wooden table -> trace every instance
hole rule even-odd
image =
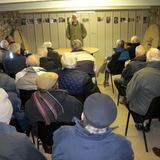
[[[99,49],[98,48],[90,47],[83,47],[83,51],[84,50],[88,52],[93,55],[95,53],[99,51]],[[56,51],[61,55],[62,55],[67,52],[71,52],[72,51],[71,48],[58,48],[54,50]]]

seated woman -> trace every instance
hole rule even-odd
[[[114,53],[111,57],[107,57],[104,61],[100,68],[98,72],[105,72],[104,87],[108,86],[109,84],[109,73],[116,74],[121,74],[124,67],[125,61],[129,59],[129,55],[128,51],[124,49],[124,41],[122,40],[117,40],[116,43],[116,48],[114,48],[113,47]]]
[[[98,86],[92,82],[92,78],[86,73],[77,69],[76,67],[77,63],[77,59],[74,55],[67,53],[66,53],[62,56],[61,60],[63,68],[64,66],[63,70],[60,70],[59,73],[59,87],[68,91],[70,95],[74,96],[83,102],[89,95],[94,93],[96,92],[100,92]]]
[[[52,133],[58,128],[62,125],[67,124],[72,124],[72,121],[73,117],[80,117],[82,110],[82,104],[77,99],[72,96],[69,95],[66,91],[58,89],[58,75],[55,73],[47,72],[42,74],[37,77],[37,83],[38,91],[34,92],[31,98],[26,102],[25,109],[25,113],[29,120],[32,126],[37,126],[38,124],[38,136],[41,140],[43,144],[44,149],[46,149],[46,146],[50,146],[53,144],[52,137]]]

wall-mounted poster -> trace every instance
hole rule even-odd
[[[26,25],[27,24],[27,20],[24,18],[22,19],[21,20],[21,25]]]
[[[101,22],[105,19],[102,17],[97,17],[97,21],[100,22]]]
[[[134,18],[128,18],[128,22],[134,22]]]
[[[27,19],[26,22],[26,24],[34,24],[34,19]]]
[[[49,23],[49,21],[50,23],[49,18],[45,18],[44,20],[43,18],[43,23]]]
[[[110,23],[111,21],[111,17],[107,16],[106,19],[106,23]]]
[[[150,20],[149,17],[143,17],[143,24],[148,23],[149,23]]]
[[[49,23],[57,23],[57,18],[49,18]]]
[[[120,18],[120,22],[123,23],[127,23],[128,21],[128,19],[124,17],[122,18]]]
[[[117,24],[118,22],[118,17],[114,17],[114,24]]]
[[[59,17],[59,23],[64,23],[65,22],[65,18],[61,17]]]
[[[140,16],[136,16],[136,23],[140,23],[141,17]]]
[[[85,22],[89,22],[89,18],[87,17],[83,18],[82,17],[82,22],[87,23]]]
[[[36,19],[34,19],[34,24],[41,24],[42,23],[42,19],[40,18]]]

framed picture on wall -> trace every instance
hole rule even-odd
[[[100,22],[102,22],[104,19],[104,17],[97,17],[97,21]]]
[[[114,24],[118,24],[119,18],[118,17],[114,17]]]
[[[59,17],[59,23],[64,23],[65,22],[65,18],[61,17]]]
[[[85,22],[89,22],[89,18],[88,17],[84,17],[83,19],[82,17],[82,22],[87,23]]]
[[[107,16],[106,19],[106,23],[111,23],[111,17]]]
[[[134,18],[128,18],[128,22],[134,22]]]
[[[128,19],[124,17],[122,18],[120,18],[120,22],[123,23],[127,23],[128,21]]]
[[[43,18],[43,23],[49,23],[49,21],[50,23],[49,18],[45,18],[44,20]]]
[[[57,23],[57,18],[49,18],[49,23]]]
[[[136,23],[140,23],[141,17],[140,16],[136,16]]]
[[[150,20],[149,17],[145,17],[147,16],[143,17],[143,24],[148,23],[149,23]]]

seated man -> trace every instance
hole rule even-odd
[[[88,74],[77,69],[76,70],[77,61],[76,57],[71,54],[67,53],[65,53],[62,57],[61,59],[62,65],[64,68],[63,70],[59,71],[59,87],[68,91],[70,95],[74,96],[83,102],[87,97],[88,96],[93,93],[98,92],[99,92],[99,89],[96,84],[93,83],[91,78]]]
[[[128,43],[129,47],[128,46],[127,50],[129,53],[130,60],[131,59],[135,58],[135,48],[140,45],[140,41],[138,36],[134,35],[136,36],[132,36],[131,39],[130,43]]]
[[[124,69],[122,73],[122,74],[121,78],[118,78],[114,80],[115,85],[119,92],[121,96],[125,96],[126,94],[126,89],[127,85],[133,76],[135,72],[136,72],[141,69],[145,67],[147,63],[146,62],[146,51],[144,47],[145,46],[140,45],[136,47],[135,52],[136,57],[130,61]],[[123,103],[123,100],[122,101]]]
[[[0,69],[5,70],[3,68],[3,64],[2,63],[4,59],[9,53],[8,48],[9,44],[8,41],[4,40],[3,39],[0,43]]]
[[[82,42],[80,40],[76,39],[77,40],[73,40],[71,44],[72,44],[72,51],[71,53],[77,58],[77,62],[76,69],[83,71],[90,75],[91,77],[95,76],[96,68],[95,58],[90,54],[84,50],[82,48]]]
[[[34,54],[32,54],[26,58],[26,61],[27,67],[21,71],[17,73],[15,78],[16,86],[20,91],[20,96],[22,104],[23,109],[24,107],[26,102],[31,96],[34,91],[37,90],[36,77],[41,74],[45,72],[45,70],[46,69],[39,67],[39,63],[40,64],[38,56]]]
[[[28,123],[26,123],[26,119],[25,118],[24,113],[25,112],[21,111],[21,101],[19,97],[19,93],[16,87],[14,79],[9,76],[8,75],[4,73],[0,73],[0,88],[3,88],[7,93],[9,97],[10,102],[11,101],[13,108],[13,112],[12,119],[11,123],[16,127],[17,131],[22,132],[24,132],[28,126]]]
[[[0,130],[0,159],[15,160],[29,160],[27,159],[34,160],[46,160],[46,158],[34,147],[30,141],[24,134],[18,133],[14,127],[9,125],[10,120],[12,115],[13,110],[11,102],[9,101],[7,93],[2,89],[0,88]]]
[[[59,76],[55,73],[51,72],[47,72],[38,76],[36,82],[37,80],[37,86],[39,90],[33,93],[32,97],[28,100],[25,106],[25,112],[30,122],[33,126],[37,126],[37,122],[43,122],[45,129],[43,128],[38,131],[39,138],[40,138],[43,144],[44,149],[48,152],[46,148],[47,146],[51,146],[53,144],[52,139],[52,134],[54,130],[55,130],[63,124],[70,124],[71,123],[74,116],[79,118],[81,114],[82,110],[82,104],[74,97],[69,95],[66,91],[58,89],[58,85],[57,81]]]
[[[113,48],[114,52],[114,53],[111,57],[107,57],[104,61],[98,72],[103,72],[101,73],[105,72],[104,87],[108,86],[109,84],[109,73],[116,74],[121,74],[122,71],[124,67],[125,61],[129,59],[129,57],[128,53],[124,48],[124,41],[122,40],[117,40],[116,43],[116,48]]]
[[[76,125],[74,126],[64,126],[57,130],[53,135],[54,143],[52,149],[52,160],[91,160],[110,160],[108,159],[117,160],[133,160],[134,157],[130,142],[122,136],[114,133],[113,132],[114,129],[109,127],[115,120],[117,115],[117,111],[116,106],[113,100],[108,96],[104,94],[96,93],[89,96],[86,100],[84,104],[84,109],[81,118],[82,120],[75,119]]]
[[[46,71],[50,72],[54,71],[52,72],[57,72],[57,70],[61,69],[62,66],[60,61],[60,57],[57,52],[54,51],[45,47],[41,47],[39,48],[38,49],[38,54],[40,58],[40,67],[44,67],[42,68],[46,69]]]
[[[5,73],[9,74],[12,78],[15,78],[15,74],[17,73],[26,67],[26,58],[20,54],[20,44],[16,43],[12,43],[9,47],[9,51],[10,51],[9,55],[4,58],[3,65],[5,72]]]
[[[37,88],[36,79],[37,75],[41,74],[45,72],[45,69],[44,69],[38,66],[40,65],[40,64],[38,56],[34,54],[31,55],[26,58],[26,60],[27,68],[24,69],[17,73],[15,78],[16,86],[18,89],[27,90],[37,90]]]
[[[134,112],[141,115],[145,115],[147,112],[151,103],[152,99],[160,95],[158,91],[160,90],[160,52],[159,50],[155,48],[151,48],[147,53],[147,60],[148,62],[146,67],[136,72],[130,81],[127,86],[126,95],[127,99],[129,103],[129,109]],[[136,117],[133,117],[135,122],[138,123],[138,121]]]

